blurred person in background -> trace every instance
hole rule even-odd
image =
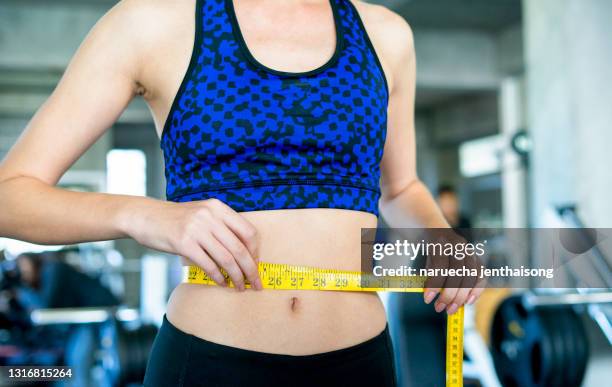
[[[451,227],[460,235],[468,241],[472,241],[473,239],[472,223],[469,217],[461,211],[460,204],[460,200],[455,188],[451,185],[445,184],[438,187],[436,200],[443,215]]]
[[[455,189],[452,185],[445,184],[438,187],[437,194],[437,202],[445,218],[450,225],[452,227],[456,229],[467,229],[472,227],[470,219],[461,212],[459,198]]]
[[[52,308],[103,307],[119,305],[120,301],[110,291],[97,280],[68,264],[57,259],[50,254],[36,253],[23,253],[16,257],[22,284],[22,300],[24,305],[33,308]]]

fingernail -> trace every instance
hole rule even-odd
[[[446,308],[446,304],[442,303],[437,303],[439,304],[436,304],[434,308],[435,308],[436,312],[440,313],[441,312]]]
[[[476,301],[476,297],[473,295],[471,295],[468,299],[467,304],[471,305]]]
[[[430,304],[436,296],[437,292],[433,291],[430,290],[425,293],[424,300],[426,304]]]
[[[264,289],[263,288],[261,281],[258,277],[255,281],[255,289],[260,290]]]
[[[454,303],[450,305],[450,306],[447,310],[447,314],[449,315],[453,314],[457,311],[458,307],[458,305]]]

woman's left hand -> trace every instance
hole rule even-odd
[[[445,311],[450,315],[455,313],[462,306],[466,304],[474,304],[482,293],[486,286],[486,280],[481,279],[477,276],[441,276],[429,276],[426,282],[424,292],[424,299],[425,303],[429,304],[439,295],[434,304],[435,311],[439,313]],[[481,265],[480,259],[475,254],[467,254],[463,256],[456,256],[450,257],[443,255],[428,256],[427,261],[427,269],[453,269],[457,271],[474,271],[479,272]],[[453,231],[449,229],[444,231],[435,239],[441,243],[450,243],[455,246],[464,245],[468,243],[465,239]]]

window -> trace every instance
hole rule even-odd
[[[141,150],[129,149],[113,149],[107,153],[107,190],[109,193],[142,196],[146,196],[146,159],[145,154]]]

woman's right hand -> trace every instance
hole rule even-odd
[[[224,269],[238,290],[245,290],[245,276],[254,289],[262,289],[261,281],[258,273],[257,242],[257,232],[254,226],[238,213],[221,201],[213,199],[181,203],[158,201],[149,201],[146,206],[131,207],[125,215],[125,233],[143,245],[158,250],[188,258],[200,267],[220,286],[227,286],[225,279],[219,268]]]

